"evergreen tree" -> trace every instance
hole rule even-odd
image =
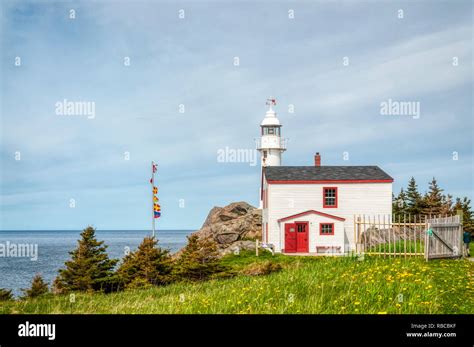
[[[401,188],[400,192],[396,198],[392,193],[392,214],[395,216],[401,216],[407,213],[407,197],[403,188]]]
[[[67,291],[64,287],[63,281],[57,276],[53,281],[51,288],[51,292],[54,294],[62,294],[66,292]]]
[[[30,289],[23,289],[26,298],[34,298],[45,294],[48,293],[49,289],[48,290],[48,285],[43,279],[40,274],[36,274],[33,278]]]
[[[442,196],[442,206],[440,212],[441,215],[451,215],[453,212],[453,196],[449,194]]]
[[[416,215],[419,215],[422,211],[423,204],[422,203],[422,197],[418,191],[418,188],[415,180],[414,177],[411,177],[407,189],[406,197],[407,201],[407,207],[406,212],[410,214],[412,217]]]
[[[443,191],[438,185],[436,179],[433,177],[432,181],[429,184],[429,189],[423,199],[423,205],[422,213],[426,215],[430,215],[434,216],[442,214],[443,210],[443,202],[444,204],[443,198],[445,198],[442,193]]]
[[[65,262],[66,269],[59,269],[59,274],[55,281],[55,291],[92,291],[103,290],[108,291],[112,289],[115,283],[115,279],[113,270],[118,260],[110,259],[106,252],[107,247],[103,241],[97,241],[95,237],[95,229],[89,225],[81,234],[81,238],[76,249],[70,252],[71,260]]]
[[[194,234],[188,237],[188,242],[181,255],[176,262],[174,274],[178,279],[187,279],[192,281],[196,281],[208,279],[218,274],[225,275],[228,269],[224,266],[221,263],[216,242],[211,238],[205,238],[201,239],[196,235]]]
[[[117,271],[118,276],[122,284],[127,287],[141,287],[149,285],[160,285],[168,283],[171,279],[172,261],[168,250],[157,247],[158,241],[152,237],[145,237],[141,244],[139,245],[137,250],[126,255],[122,263]]]
[[[13,300],[13,296],[12,291],[11,289],[0,288],[0,302],[2,301],[6,301]]]
[[[471,204],[471,200],[466,197],[462,198],[464,199],[457,198],[453,208],[453,213],[456,214],[458,210],[462,211],[462,218],[463,230],[472,233],[474,232],[474,212],[471,207],[470,204]]]

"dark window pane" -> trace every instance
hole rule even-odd
[[[336,189],[332,188],[325,188],[324,191],[324,197],[325,205],[330,206],[336,206]]]
[[[324,234],[333,234],[333,225],[331,224],[322,224],[321,227],[321,233]]]

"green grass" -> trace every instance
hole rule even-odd
[[[231,255],[224,258],[224,262],[238,271],[253,263],[270,260],[281,263],[283,270],[266,276],[253,277],[241,275],[228,279],[222,279],[199,283],[177,283],[167,286],[109,294],[75,294],[75,302],[71,303],[68,295],[45,297],[31,300],[0,303],[0,313],[185,313],[262,313],[266,314],[299,313],[354,313],[402,313],[428,313],[439,314],[474,313],[474,263],[467,260],[439,260],[426,262],[422,258],[394,259],[366,256],[363,261],[348,257],[307,257],[264,254],[258,258],[250,252],[242,252],[240,256]]]
[[[396,253],[411,253],[424,253],[424,242],[420,241],[407,240],[406,243],[402,240],[400,240],[394,243],[386,243],[375,245],[369,248],[369,252],[375,252]]]

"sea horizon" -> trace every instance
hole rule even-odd
[[[29,288],[34,275],[41,274],[45,280],[50,285],[58,273],[59,269],[64,267],[64,262],[70,258],[70,252],[76,248],[82,230],[74,230],[0,230],[0,271],[2,275],[0,279],[0,288],[11,289],[16,297],[22,295],[21,289]],[[144,238],[152,235],[152,230],[116,230],[110,229],[106,230],[96,229],[96,238],[107,246],[107,252],[110,258],[122,259],[127,252],[134,251]],[[167,249],[172,253],[177,251],[186,245],[187,241],[186,237],[198,229],[162,229],[155,231],[155,235],[158,240],[158,246]],[[27,245],[32,250],[37,249],[26,255],[15,255],[7,249],[14,247],[19,249],[19,245]]]

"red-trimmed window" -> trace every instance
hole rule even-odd
[[[337,187],[324,187],[323,190],[323,207],[326,208],[337,208],[338,204],[338,191]]]
[[[334,223],[320,223],[320,235],[334,235]]]

